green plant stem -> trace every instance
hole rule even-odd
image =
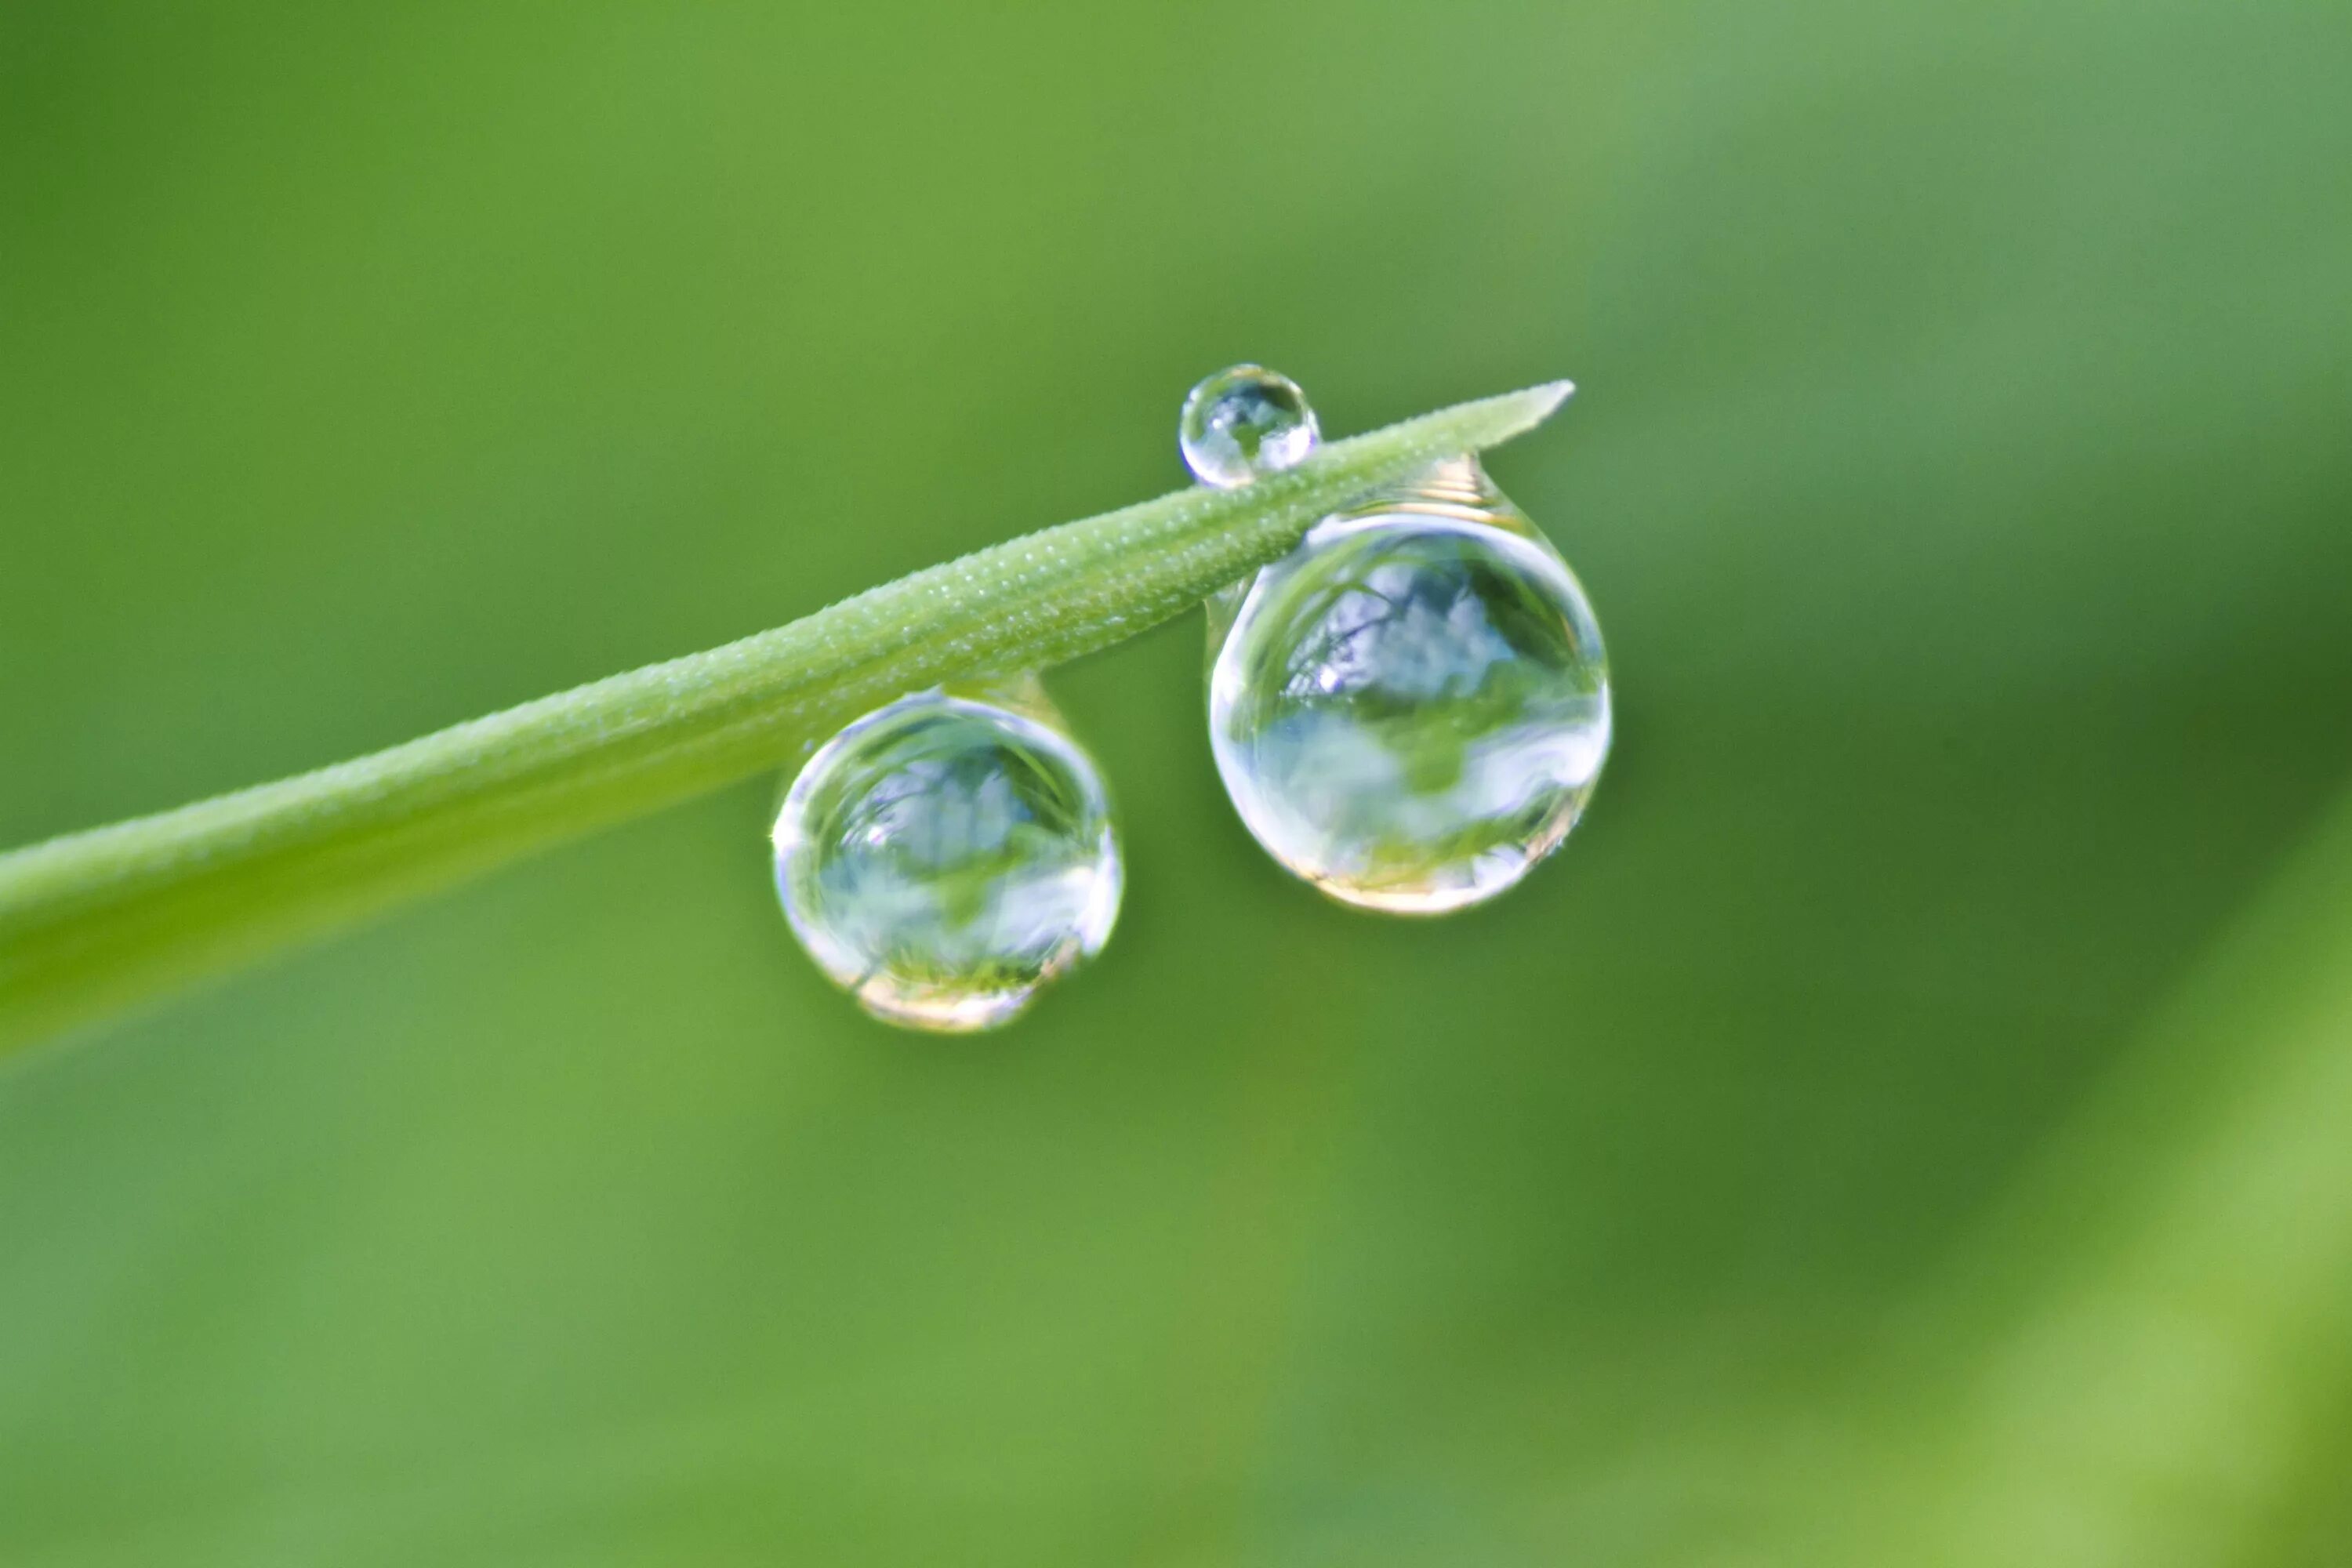
[[[1236,490],[1192,489],[1028,535],[900,579],[767,633],[590,684],[316,772],[0,855],[0,1052],[135,1005],[163,992],[341,928],[552,844],[664,807],[782,763],[860,712],[943,679],[1036,669],[1108,647],[1173,616],[1290,548],[1311,521],[1371,488],[1441,457],[1495,445],[1541,422],[1570,392],[1563,382],[1446,409],[1322,448],[1296,468]]]

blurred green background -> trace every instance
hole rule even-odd
[[[1174,408],[1194,378],[1245,356],[1298,376],[1335,434],[1563,374],[1584,391],[1493,471],[1576,563],[1609,631],[1622,721],[1610,776],[1567,852],[1508,900],[1446,923],[1388,923],[1325,905],[1253,848],[1223,798],[1202,734],[1195,617],[1054,678],[1120,800],[1131,892],[1109,952],[1005,1037],[945,1043],[870,1026],[790,945],[762,855],[772,780],[607,836],[0,1073],[0,1560],[11,1564],[2341,1564],[2352,1507],[2352,16],[2336,3],[1237,5],[154,6],[16,0],[0,14],[0,833],[12,844],[311,766],[625,667],[729,640],[955,552],[1175,487]]]

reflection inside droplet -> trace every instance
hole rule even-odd
[[[1123,875],[1104,787],[1091,759],[1060,731],[1033,681],[1018,692],[991,692],[992,700],[933,691],[908,697],[859,719],[813,755],[788,792],[773,830],[776,885],[793,930],[818,965],[878,1018],[908,1026],[948,1031],[981,1030],[1010,1021],[1052,980],[1101,949],[1117,915]]]
[[[1599,775],[1610,742],[1610,697],[1601,634],[1580,584],[1543,536],[1465,458],[1316,526],[1293,553],[1212,601],[1211,737],[1220,773],[1248,829],[1282,864],[1344,902],[1396,912],[1444,912],[1487,899],[1512,886],[1568,835]]]
[[[1287,378],[1259,365],[1242,363],[1208,377],[1191,390],[1180,416],[1180,447],[1186,465],[1202,483],[1229,489],[1248,483],[1257,476],[1292,467],[1307,456],[1320,437],[1318,420],[1300,388]]]

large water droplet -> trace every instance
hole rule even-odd
[[[1198,384],[1186,398],[1180,417],[1180,447],[1186,465],[1201,482],[1222,489],[1244,485],[1258,476],[1292,467],[1307,456],[1319,439],[1318,421],[1301,389],[1287,378],[1256,364],[1240,364],[1220,372]]]
[[[788,792],[773,830],[776,883],[791,927],[818,965],[878,1018],[909,1027],[958,1032],[992,1028],[1013,1018],[1047,983],[1100,950],[1116,919],[1123,874],[1103,784],[1093,761],[1061,731],[1034,681],[969,696],[932,691],[908,697],[858,719],[810,758]]]
[[[1512,886],[1568,836],[1599,775],[1611,737],[1610,693],[1600,630],[1580,586],[1549,541],[1465,458],[1316,525],[1295,552],[1212,604],[1211,742],[1226,788],[1250,832],[1285,867],[1346,903],[1395,912],[1438,913],[1478,902]]]

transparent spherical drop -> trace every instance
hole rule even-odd
[[[1057,728],[1033,682],[1026,693],[991,691],[987,700],[933,691],[908,697],[857,720],[811,757],[788,791],[773,830],[776,884],[792,929],[817,964],[874,1016],[900,1026],[961,1033],[1008,1023],[1051,981],[1100,950],[1116,919],[1124,878],[1105,790],[1093,761]]]
[[[1250,832],[1284,866],[1342,902],[1391,912],[1439,913],[1475,903],[1508,889],[1568,836],[1599,776],[1611,736],[1610,694],[1601,633],[1580,586],[1553,547],[1465,458],[1317,525],[1292,553],[1212,602],[1211,740],[1223,781]]]
[[[1186,398],[1180,417],[1180,447],[1186,465],[1201,482],[1222,489],[1245,485],[1256,477],[1294,466],[1309,454],[1319,438],[1318,422],[1302,390],[1286,376],[1255,364],[1240,364],[1218,373],[1197,384]]]

